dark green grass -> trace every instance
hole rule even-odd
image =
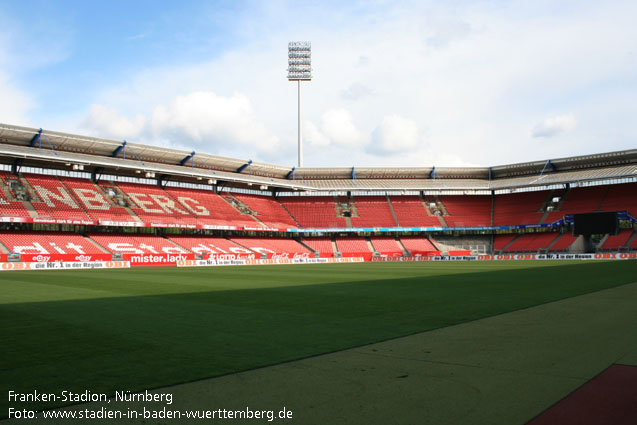
[[[2,346],[0,361],[0,417],[7,417],[7,390],[22,392],[90,391],[111,394],[116,390],[138,390],[211,377],[343,349],[465,322],[637,281],[637,261],[616,261],[612,262],[513,262],[316,265],[184,269],[162,268],[102,271],[1,272],[0,277],[0,339]],[[53,407],[35,403],[34,408]]]

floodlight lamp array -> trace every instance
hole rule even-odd
[[[289,42],[288,47],[288,80],[311,80],[312,77],[311,72],[311,42]]]

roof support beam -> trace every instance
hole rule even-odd
[[[252,162],[254,161],[250,160],[248,162],[239,167],[236,171],[237,173],[241,173],[243,171],[252,164]]]
[[[436,175],[436,170],[435,166],[434,166],[429,175],[429,179],[435,179]]]
[[[23,158],[16,158],[12,164],[11,167],[11,173],[17,176],[19,173],[23,162]]]
[[[289,179],[295,180],[295,167],[292,167],[291,171],[288,172],[286,176],[286,179],[291,180]]]
[[[179,163],[179,165],[184,166],[188,161],[192,160],[192,167],[194,167],[194,161],[195,151],[192,151],[191,154],[188,155],[182,159]]]
[[[356,178],[355,167],[352,167],[351,172],[351,178],[352,180],[356,180]]]
[[[34,135],[29,144],[30,147],[35,147],[37,143],[41,149],[41,143],[42,129],[41,127],[36,135]]]
[[[170,179],[171,176],[167,174],[161,174],[157,179],[157,185],[162,189],[166,187],[167,183]]]
[[[115,158],[116,157],[121,153],[123,152],[123,157],[125,160],[125,150],[127,143],[124,139],[123,143],[112,152],[111,157]]]
[[[555,170],[555,168],[551,162],[550,160],[551,159],[547,160],[538,178],[539,179],[544,173],[547,168],[549,168],[549,172]]]
[[[97,167],[92,171],[91,176],[91,180],[94,184],[98,184],[103,172],[104,172],[104,168],[102,167]]]

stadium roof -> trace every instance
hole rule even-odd
[[[98,168],[105,173],[138,176],[142,172],[149,172],[181,181],[196,182],[204,179],[217,181],[227,186],[258,189],[267,186],[267,190],[286,191],[334,191],[459,190],[496,190],[612,179],[637,178],[637,149],[488,167],[459,167],[351,168],[297,168],[208,154],[84,136],[4,124],[0,124],[0,153],[5,164],[19,163],[25,166],[65,169],[74,164],[80,164],[90,172]]]

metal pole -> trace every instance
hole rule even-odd
[[[302,138],[302,123],[301,100],[301,80],[297,80],[298,86],[298,166],[299,168],[303,167],[303,159]]]

